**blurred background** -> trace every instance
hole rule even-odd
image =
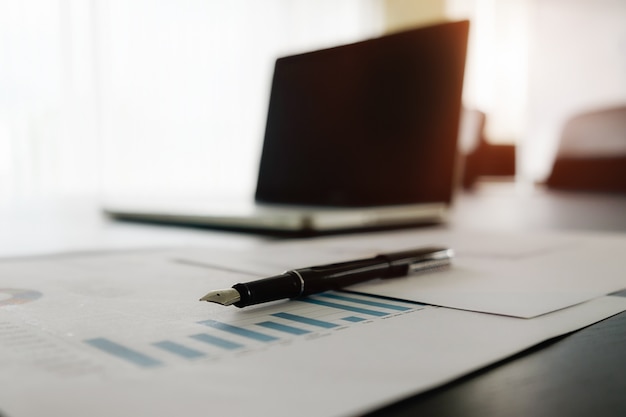
[[[565,121],[580,113],[626,104],[626,1],[620,0],[199,0],[0,0],[0,201],[43,195],[168,192],[172,194],[217,193],[252,194],[255,186],[274,60],[280,56],[356,41],[407,28],[443,20],[470,19],[471,29],[464,98],[464,107],[484,114],[483,140],[493,145],[515,148],[514,180],[523,185],[544,181],[550,172]],[[463,140],[461,146],[467,154],[477,145]]]

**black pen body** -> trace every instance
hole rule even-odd
[[[435,248],[420,249],[381,255],[371,258],[298,269],[286,272],[280,275],[250,282],[237,284],[231,287],[240,293],[240,300],[233,304],[238,307],[243,307],[288,298],[296,298],[331,290],[335,290],[359,283],[381,278],[392,278],[406,275],[414,269],[416,265],[431,261],[448,257],[447,249]]]
[[[286,272],[280,275],[246,283],[237,284],[232,287],[239,292],[241,299],[233,305],[241,307],[288,298],[295,298],[330,290],[342,288],[351,285],[383,277],[389,268],[389,264],[385,260],[374,258],[356,261],[298,269]]]

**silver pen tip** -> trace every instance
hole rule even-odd
[[[240,295],[238,291],[232,288],[227,289],[219,290],[212,291],[208,293],[199,300],[202,301],[212,302],[226,306],[231,305],[239,301],[240,301]]]

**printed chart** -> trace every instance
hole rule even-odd
[[[329,292],[281,304],[275,307],[262,309],[262,313],[238,315],[236,309],[228,307],[235,312],[226,319],[209,319],[196,322],[202,331],[173,339],[165,338],[151,341],[144,346],[127,346],[124,342],[107,337],[97,337],[84,340],[86,344],[108,355],[141,368],[161,367],[168,364],[168,357],[189,360],[204,358],[215,359],[227,354],[266,349],[274,344],[282,344],[328,336],[349,326],[369,324],[374,320],[390,318],[424,309],[424,305],[355,294],[336,292]]]

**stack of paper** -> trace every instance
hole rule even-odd
[[[547,238],[539,246],[531,240],[510,240],[510,247],[487,239],[473,243],[473,238],[442,232],[402,232],[357,238],[336,238],[264,245],[253,251],[219,253],[200,249],[73,255],[0,262],[0,327],[0,413],[13,417],[49,415],[78,416],[202,416],[221,413],[233,416],[256,414],[279,416],[335,416],[359,414],[440,385],[558,335],[562,335],[626,310],[626,298],[598,295],[618,286],[625,286],[621,276],[599,281],[597,273],[585,279],[565,263],[559,270],[580,277],[565,289],[556,286],[565,279],[550,281],[557,263],[546,259],[586,247],[602,249],[625,243],[617,237]],[[360,294],[331,292],[296,301],[279,302],[243,309],[197,302],[198,298],[209,290],[298,267],[329,261],[352,259],[355,255],[431,244],[449,244],[459,253],[451,270],[360,287]],[[369,291],[409,299],[419,292],[417,281],[424,281],[430,297],[441,296],[446,286],[456,294],[438,305],[476,293],[469,306],[450,304],[454,307],[493,311],[509,290],[525,300],[540,300],[528,308],[525,301],[502,314],[539,317],[527,319],[453,309],[362,294]],[[544,277],[529,276],[531,287],[515,282],[525,271],[500,275],[503,282],[491,288],[481,281],[482,271],[493,283],[509,263],[520,263]],[[587,261],[604,259],[599,253]],[[605,264],[607,275],[616,272]]]

